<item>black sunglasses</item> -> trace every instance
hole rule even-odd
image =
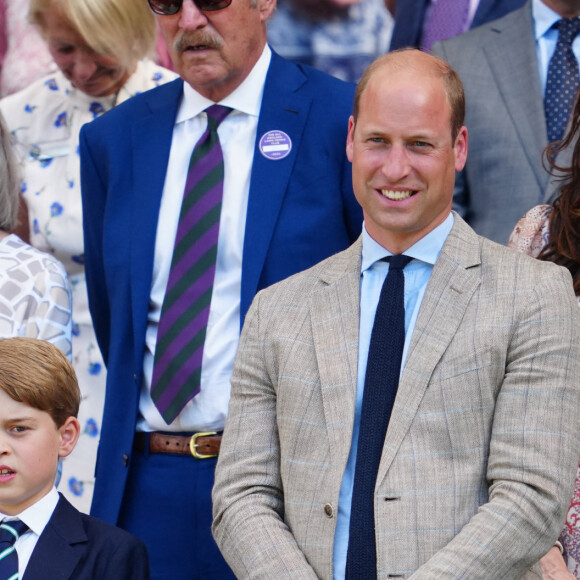
[[[180,11],[184,0],[148,0],[150,8],[158,15],[175,15]],[[231,5],[232,0],[193,0],[198,9],[205,12],[217,11],[226,8]]]

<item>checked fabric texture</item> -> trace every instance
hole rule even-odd
[[[403,269],[413,258],[401,254],[384,259],[390,262],[389,270],[381,291],[371,335],[365,380],[352,500],[346,571],[347,580],[366,580],[377,577],[374,513],[374,490],[385,437],[398,386],[405,338],[404,279]]]
[[[562,19],[555,23],[553,27],[559,30],[557,45],[554,54],[549,62],[544,101],[548,138],[548,142],[560,140],[563,136],[571,112],[574,99],[579,83],[579,74],[578,63],[572,50],[572,43],[580,31],[580,18]]]
[[[226,107],[214,105],[207,109],[208,123],[206,130],[194,148],[190,162],[176,237],[170,272],[159,324],[154,364],[151,394],[154,402],[167,424],[171,423],[190,400],[199,393],[203,351],[215,273],[224,174],[223,155],[217,131],[219,125],[232,110]]]
[[[423,34],[421,42],[421,48],[428,51],[435,42],[447,39],[462,33],[468,18],[470,2],[469,0],[433,0],[427,9],[423,30]]]
[[[23,522],[19,520],[11,520],[0,525],[0,580],[18,580],[19,576],[18,571],[18,556],[14,544],[18,538],[28,530],[28,526]]]

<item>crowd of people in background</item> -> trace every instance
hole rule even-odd
[[[0,397],[49,415],[69,444],[54,456],[56,490],[42,509],[79,511],[129,532],[126,558],[146,556],[150,566],[123,565],[118,578],[335,578],[509,578],[580,579],[580,443],[575,425],[580,399],[570,381],[579,365],[577,315],[569,307],[574,294],[580,305],[580,0],[0,0],[0,338],[23,337],[50,342],[69,358],[79,387],[79,406],[68,404],[68,431],[44,404],[0,383]],[[404,323],[392,400],[371,399],[373,373],[388,372],[371,364],[381,304],[397,255],[410,252],[404,265]],[[11,483],[11,464],[0,457],[0,548],[5,523],[15,536],[20,578],[42,542],[43,526],[20,531],[2,493]],[[92,562],[112,548],[98,539],[108,530],[82,518],[89,542],[100,545],[70,577],[106,573]],[[32,356],[35,343],[6,343],[8,356]],[[370,409],[389,407],[378,437]],[[76,384],[58,379],[49,389],[76,392]],[[40,348],[54,372],[68,366]],[[380,443],[370,460],[368,429]],[[459,459],[469,441],[474,461]]]

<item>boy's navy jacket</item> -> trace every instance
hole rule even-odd
[[[67,579],[86,580],[110,579],[119,580],[149,580],[149,565],[146,547],[141,541],[127,532],[80,512],[61,495],[59,501],[47,525],[39,538],[25,571],[22,580],[63,580]]]

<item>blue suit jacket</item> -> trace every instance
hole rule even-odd
[[[420,47],[423,22],[426,10],[429,4],[429,0],[405,0],[397,3],[395,18],[395,24],[391,40],[390,50],[411,46]],[[526,0],[481,0],[471,25],[471,29],[502,17],[506,14],[522,6]]]
[[[80,141],[85,243],[85,261],[91,313],[99,343],[108,369],[106,398],[98,458],[92,514],[115,524],[120,510],[136,424],[154,256],[155,235],[176,113],[182,94],[182,79],[135,97],[83,128]],[[360,233],[363,215],[352,193],[351,167],[344,153],[349,116],[355,87],[313,69],[288,62],[274,53],[266,80],[256,139],[272,130],[282,130],[290,136],[293,145],[290,155],[279,161],[267,160],[255,147],[243,252],[241,303],[242,321],[256,292],[347,247]]]
[[[60,499],[46,527],[40,536],[24,573],[23,580],[79,580],[111,578],[117,580],[149,580],[148,553],[144,544],[126,531],[116,528],[80,512],[75,508],[61,495]]]

